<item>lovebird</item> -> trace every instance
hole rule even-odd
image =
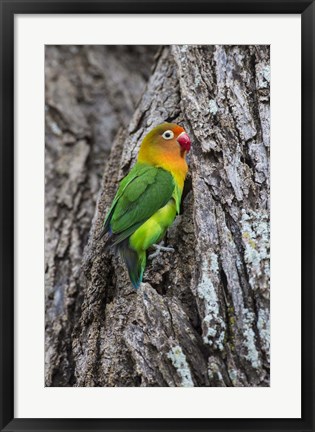
[[[131,170],[122,180],[105,219],[100,237],[108,234],[107,246],[114,246],[119,252],[126,265],[132,285],[137,289],[141,284],[147,260],[146,251],[152,246],[159,250],[171,250],[158,245],[180,210],[180,203],[185,180],[188,170],[186,155],[190,151],[191,143],[189,136],[181,126],[173,123],[163,123],[152,129],[143,139],[138,155],[137,161]]]

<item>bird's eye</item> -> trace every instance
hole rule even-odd
[[[174,138],[174,133],[170,130],[168,130],[164,132],[162,136],[164,139],[168,140]]]

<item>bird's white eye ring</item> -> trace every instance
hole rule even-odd
[[[174,133],[172,132],[174,131],[168,130],[164,132],[162,136],[164,139],[169,140],[173,138],[174,138]]]

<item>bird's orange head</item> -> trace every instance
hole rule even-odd
[[[138,158],[139,161],[148,162],[153,162],[160,157],[170,157],[175,159],[180,158],[184,158],[186,154],[190,150],[191,144],[190,138],[182,127],[173,123],[163,123],[152,129],[145,137],[142,142]]]
[[[190,138],[182,127],[173,123],[163,123],[152,129],[144,138],[142,142],[138,156],[138,160],[140,163],[144,163],[160,167],[172,173],[181,188],[187,173],[188,169],[185,157],[191,146]]]

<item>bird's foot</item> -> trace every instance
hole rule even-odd
[[[168,246],[169,247],[164,246],[164,242],[159,243],[161,244],[153,244],[152,247],[156,249],[156,251],[148,256],[148,259],[152,259],[158,256],[159,256],[162,251],[169,252],[173,252],[176,250],[172,247]]]

